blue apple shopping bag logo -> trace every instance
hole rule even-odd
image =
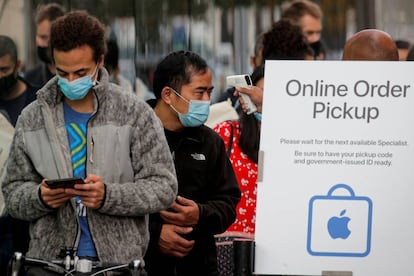
[[[371,246],[372,200],[365,196],[356,196],[352,188],[345,184],[337,184],[330,188],[327,195],[316,195],[311,198],[309,202],[307,245],[307,250],[309,254],[316,256],[366,257],[369,254]],[[341,190],[345,191],[346,195],[333,194]]]

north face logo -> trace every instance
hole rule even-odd
[[[194,158],[193,159],[200,161],[205,160],[206,160],[205,155],[201,153],[194,153],[190,155]]]

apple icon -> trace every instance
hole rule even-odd
[[[340,238],[343,239],[347,239],[351,232],[348,227],[348,224],[351,218],[344,216],[346,209],[342,210],[339,217],[332,217],[328,220],[328,224],[327,225],[329,234],[333,240],[334,239]]]

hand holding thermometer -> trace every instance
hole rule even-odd
[[[227,82],[227,86],[240,87],[248,87],[252,86],[252,82],[249,75],[245,74],[243,75],[235,75],[227,76],[226,80]],[[245,103],[247,108],[246,111],[247,114],[251,114],[257,111],[257,107],[256,106],[252,101],[249,96],[243,93],[239,93],[239,94],[243,99]]]

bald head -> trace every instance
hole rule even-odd
[[[343,52],[342,60],[362,60],[385,61],[398,61],[398,51],[395,43],[391,36],[387,33],[380,30],[374,29],[366,29],[355,34],[350,38],[349,38],[345,44]]]

